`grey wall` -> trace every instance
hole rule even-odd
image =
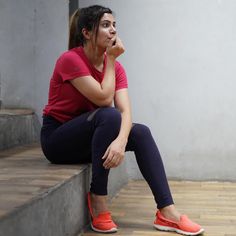
[[[134,121],[144,123],[150,127],[160,149],[166,168],[167,173],[169,177],[189,179],[213,179],[236,180],[236,96],[234,91],[236,87],[235,75],[236,71],[236,0],[149,0],[145,1],[137,0],[123,0],[115,1],[107,0],[80,0],[80,7],[96,4],[100,4],[111,7],[115,12],[117,23],[118,32],[126,47],[126,52],[120,59],[126,68],[129,80],[129,88],[132,104]],[[136,178],[140,177],[133,155],[128,154],[127,159],[127,169],[131,177]]]
[[[144,123],[150,127],[160,149],[166,168],[169,177],[192,179],[213,179],[236,180],[236,131],[235,121],[236,117],[236,97],[233,92],[236,87],[235,77],[236,45],[236,2],[232,0],[149,0],[145,1],[137,0],[95,0],[80,0],[81,7],[93,4],[103,4],[111,7],[116,13],[118,32],[126,47],[126,52],[120,59],[126,68],[129,80],[129,90],[132,103],[134,121]],[[68,23],[68,1],[62,0],[39,1],[35,0],[0,0],[0,93],[4,107],[25,107],[35,109],[39,118],[43,107],[47,101],[48,88],[49,82],[56,59],[67,47]],[[129,175],[134,178],[140,177],[133,155],[127,154],[126,164]]]
[[[47,102],[49,82],[51,77],[56,60],[63,51],[67,50],[68,32],[69,1],[63,0],[51,0],[47,1],[29,0],[10,0],[8,1],[0,0],[0,70],[0,97],[3,101],[3,107],[10,108],[31,108],[36,111],[37,116],[41,120],[42,109]],[[129,180],[126,172],[125,163],[117,168],[112,170],[109,182],[109,193],[113,197],[119,189]],[[12,145],[11,134],[7,134],[3,137],[3,143],[4,147]],[[6,123],[4,127],[6,129],[14,128],[14,124],[5,117],[1,118]],[[74,0],[71,8],[77,7],[76,1]],[[20,123],[19,118],[15,118],[15,124]],[[16,130],[19,132],[26,127],[23,126]],[[17,133],[12,136],[16,137]],[[9,127],[5,127],[7,123]],[[20,141],[23,141],[21,136]],[[8,140],[5,140],[7,136]]]
[[[4,107],[32,108],[36,111],[38,116],[41,117],[41,111],[44,105],[47,101],[48,89],[49,82],[56,58],[67,48],[68,24],[68,1],[62,0],[39,1],[37,0],[10,0],[8,1],[0,0],[0,55],[0,72],[1,92],[0,97],[2,98]]]

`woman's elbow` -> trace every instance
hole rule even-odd
[[[113,97],[109,98],[107,98],[98,100],[96,104],[97,105],[103,107],[108,107],[112,106],[113,102]]]

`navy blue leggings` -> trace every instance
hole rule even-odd
[[[98,195],[107,195],[107,187],[109,170],[105,169],[101,158],[104,154],[107,148],[119,133],[121,122],[121,114],[117,109],[110,107],[105,108],[99,108],[92,112],[85,113],[63,124],[59,122],[50,116],[43,116],[43,125],[41,131],[41,141],[42,149],[47,159],[51,162],[57,164],[71,164],[92,162],[92,178],[90,191]],[[162,161],[159,151],[148,127],[141,124],[133,124],[128,140],[126,151],[134,151],[138,165],[143,176],[149,185],[153,193],[156,202],[159,209],[169,205],[173,204],[173,200],[170,191]]]

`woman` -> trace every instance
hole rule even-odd
[[[50,85],[48,105],[45,106],[41,134],[41,142],[43,151],[47,159],[52,163],[65,164],[92,162],[92,178],[90,192],[88,196],[88,204],[92,220],[91,226],[94,231],[101,232],[117,232],[117,226],[113,221],[107,207],[107,186],[109,170],[118,166],[123,161],[125,151],[134,151],[141,172],[152,190],[158,208],[154,225],[155,229],[173,231],[187,235],[198,235],[204,231],[200,226],[192,222],[185,216],[181,216],[175,208],[166,177],[162,161],[157,147],[149,129],[143,124],[132,124],[130,103],[129,101],[127,80],[124,68],[116,60],[124,51],[124,47],[116,32],[116,23],[111,10],[101,6],[95,5],[75,11],[71,19],[70,29],[69,50],[60,56],[56,63]],[[115,107],[111,107],[114,101]]]

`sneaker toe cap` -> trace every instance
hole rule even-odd
[[[201,226],[190,220],[186,215],[182,215],[181,218],[180,223],[179,225],[182,230],[190,232],[199,232],[201,230]]]

